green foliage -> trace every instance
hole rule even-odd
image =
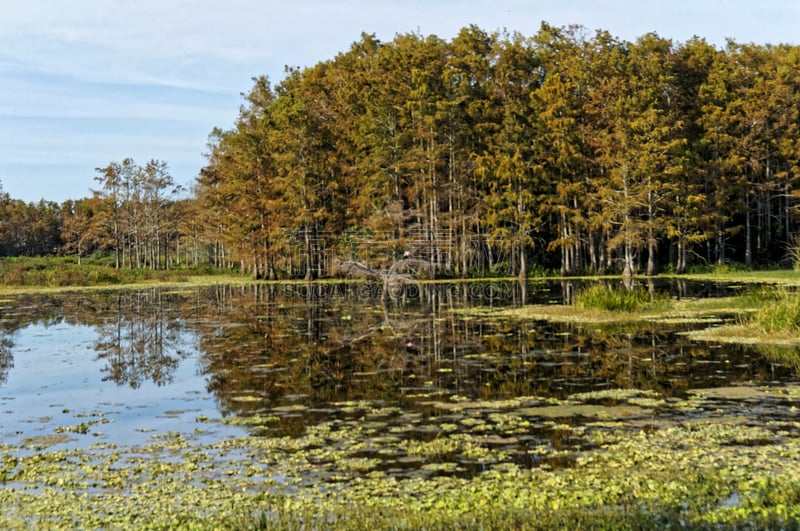
[[[575,305],[583,309],[591,309],[615,312],[634,312],[642,310],[652,303],[652,297],[647,291],[640,289],[627,289],[613,288],[604,284],[594,284],[576,295]]]
[[[664,265],[661,269],[660,274],[665,275],[672,275],[676,274],[677,270],[677,269],[675,265],[675,264],[671,263]]]
[[[489,277],[496,278],[507,278],[510,274],[510,270],[508,262],[505,261],[501,262],[497,262],[492,265],[489,270]]]
[[[759,291],[754,295],[749,296],[762,303],[751,317],[751,324],[768,333],[778,332],[776,333],[793,333],[800,332],[800,293],[784,290],[765,290]]]
[[[722,276],[732,273],[739,273],[752,271],[752,267],[749,267],[744,264],[736,262],[730,262],[723,264],[700,264],[691,266],[689,269],[689,274],[702,274]]]
[[[553,271],[538,263],[537,263],[530,266],[528,270],[528,277],[541,278],[555,276]]]

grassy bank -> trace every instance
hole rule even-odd
[[[800,271],[793,269],[777,269],[750,271],[744,270],[738,270],[722,267],[718,267],[707,273],[698,273],[671,277],[676,278],[683,278],[689,280],[702,280],[718,282],[749,283],[763,283],[788,286],[800,286]]]
[[[740,296],[730,299],[727,307],[737,315],[734,320],[723,325],[692,331],[686,334],[695,339],[728,343],[736,343],[767,346],[800,347],[800,293],[781,286],[762,288],[749,291]],[[791,359],[796,360],[797,352],[793,349],[788,352]]]
[[[209,266],[193,267],[184,267],[161,270],[114,268],[107,259],[83,260],[80,265],[73,257],[26,257],[0,259],[0,290],[6,292],[76,288],[99,287],[121,287],[133,285],[171,283],[189,283],[200,284],[209,283],[212,278],[218,283],[223,280],[232,282],[246,280],[247,277],[228,270],[216,269]]]
[[[115,268],[113,258],[107,257],[96,257],[84,258],[79,265],[76,257],[69,256],[0,258],[0,287],[73,287],[125,285],[147,282],[181,282],[194,277],[225,276],[233,279],[246,280],[250,277],[228,269],[219,269],[206,265],[195,267],[183,266],[162,270]],[[727,268],[715,268],[706,273],[679,275],[664,275],[653,278],[738,283],[761,283],[788,286],[800,286],[800,271],[786,270],[745,271]],[[619,276],[589,277],[558,277],[532,276],[531,280],[581,280],[585,281],[602,280],[619,280]],[[619,291],[600,288],[598,301],[608,296],[618,296]],[[479,281],[516,281],[516,278],[488,278],[484,279],[453,280],[470,282]],[[631,303],[630,296],[615,302],[625,304]],[[605,309],[634,309],[610,307]],[[644,299],[634,302],[639,305]]]

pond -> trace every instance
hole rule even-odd
[[[794,401],[763,391],[770,386],[794,385],[798,379],[797,368],[776,362],[755,347],[696,342],[681,333],[709,323],[670,323],[610,326],[564,324],[477,316],[464,309],[569,302],[578,285],[571,282],[492,282],[411,284],[384,301],[379,286],[358,283],[308,284],[260,284],[182,289],[113,290],[9,297],[0,303],[2,339],[0,349],[0,432],[5,451],[22,457],[44,451],[118,452],[170,439],[205,448],[221,448],[229,441],[252,435],[271,451],[280,446],[282,456],[254,459],[262,464],[249,469],[246,490],[258,490],[260,484],[335,484],[376,473],[398,479],[441,476],[470,478],[498,466],[570,468],[598,443],[607,424],[632,430],[648,430],[683,422],[688,418],[725,418],[748,415],[776,431],[796,419]],[[706,283],[667,283],[656,287],[678,297],[727,295],[740,288]],[[303,465],[292,468],[286,456],[294,456],[304,451]],[[246,447],[218,455],[254,455]]]
[[[155,435],[177,431],[208,441],[242,434],[243,426],[219,423],[197,435],[198,418],[270,416],[273,422],[259,428],[263,434],[300,434],[309,424],[348,417],[354,401],[396,410],[382,422],[407,424],[409,415],[418,415],[416,438],[443,419],[431,417],[432,403],[451,400],[494,400],[531,397],[564,399],[573,394],[614,389],[636,389],[656,392],[659,396],[683,398],[689,389],[795,381],[795,369],[771,362],[752,347],[696,343],[678,334],[692,325],[650,325],[631,331],[563,324],[476,318],[453,311],[472,306],[518,305],[523,298],[518,283],[479,282],[407,286],[401,297],[384,304],[378,286],[363,284],[296,284],[201,288],[183,291],[157,289],[17,297],[2,303],[3,342],[0,357],[0,431],[5,442],[14,444],[59,432],[69,434],[60,444],[76,447],[99,441],[128,445],[144,443]],[[574,284],[528,283],[525,300],[538,303],[562,303],[575,289]],[[684,295],[730,293],[730,287],[696,283]]]

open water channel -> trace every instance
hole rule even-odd
[[[199,444],[211,444],[248,434],[260,437],[299,437],[324,424],[327,431],[368,430],[372,442],[349,453],[364,464],[349,468],[355,474],[377,469],[401,477],[426,469],[430,475],[443,472],[430,465],[447,461],[446,473],[469,476],[489,466],[473,446],[502,450],[502,459],[519,466],[570,466],[570,453],[592,445],[564,427],[611,419],[640,427],[675,420],[676,415],[746,414],[755,419],[795,419],[795,407],[778,396],[762,396],[745,401],[728,401],[726,390],[709,407],[672,409],[700,389],[713,396],[713,389],[793,384],[799,379],[796,368],[773,361],[757,348],[692,341],[680,333],[709,323],[666,323],[627,327],[563,324],[487,317],[466,311],[472,308],[569,303],[576,284],[553,282],[480,282],[409,285],[386,302],[379,287],[367,284],[261,284],[183,289],[157,288],[11,296],[0,302],[0,436],[4,444],[29,449],[89,448],[99,443],[131,447],[174,434]],[[430,442],[444,434],[462,433],[472,436],[471,445],[432,455],[409,446],[409,441]],[[679,296],[715,296],[729,294],[737,287],[700,283],[667,283],[657,288]]]

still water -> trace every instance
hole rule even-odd
[[[385,301],[378,286],[363,284],[296,284],[72,293],[10,297],[0,303],[0,432],[3,444],[20,445],[55,436],[53,447],[89,447],[95,443],[134,446],[173,432],[204,444],[251,433],[265,436],[300,434],[311,425],[364,414],[363,403],[385,408],[380,425],[423,439],[435,423],[449,420],[430,410],[432,401],[505,400],[519,397],[564,398],[580,393],[616,389],[645,389],[662,397],[679,399],[692,389],[731,386],[738,383],[761,384],[795,382],[796,369],[774,363],[754,348],[693,342],[678,333],[700,324],[647,325],[634,329],[557,324],[476,317],[463,309],[569,301],[576,285],[549,282],[529,283],[524,289],[514,282],[427,284],[409,287]],[[703,284],[658,286],[677,296],[714,296],[727,294],[736,287]],[[217,420],[267,415],[274,420],[265,429]]]

